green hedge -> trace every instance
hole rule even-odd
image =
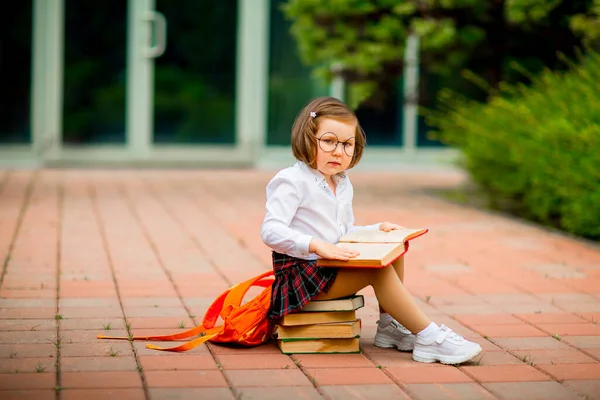
[[[477,185],[483,189],[494,206],[504,208],[530,219],[565,230],[571,233],[596,240],[600,239],[600,54],[592,52],[566,72],[546,71],[533,78],[530,85],[505,86],[491,93],[487,103],[479,103],[448,91],[440,92],[440,110],[426,113],[427,122],[437,130],[433,134],[444,142],[460,148],[464,154],[463,163]]]

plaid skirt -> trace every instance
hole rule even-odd
[[[276,319],[300,309],[313,298],[322,292],[327,292],[337,275],[338,268],[317,268],[317,260],[306,260],[293,257],[275,252],[273,252],[273,267],[275,276],[275,280],[272,287],[272,292],[271,305],[269,315],[270,319]]]

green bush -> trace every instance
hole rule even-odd
[[[441,109],[426,112],[427,123],[436,128],[435,136],[446,143],[461,148],[464,157],[462,161],[476,184],[485,191],[493,207],[499,207],[544,224],[554,226],[574,234],[597,240],[600,239],[600,54],[593,53],[581,58],[579,65],[571,65],[570,71],[560,72],[547,70],[532,79],[531,85],[504,85],[497,91],[491,92],[487,103],[479,103],[448,91],[440,92]]]

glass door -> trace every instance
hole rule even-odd
[[[121,0],[104,0],[100,2],[73,0],[64,0],[64,52],[63,126],[62,143],[67,145],[112,144],[124,145],[126,141],[125,114],[126,60],[126,42],[127,3]]]
[[[32,50],[32,0],[11,3],[11,10],[4,15],[4,22],[0,24],[0,145],[9,144],[31,144],[30,109]]]
[[[155,9],[166,21],[166,45],[163,53],[154,60],[154,126],[152,142],[156,144],[235,144],[236,76],[237,0],[156,0]],[[160,34],[160,29],[155,29],[156,34]]]

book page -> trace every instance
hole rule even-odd
[[[333,260],[320,258],[317,261],[317,266],[322,267],[361,267],[366,268],[373,267],[377,268],[386,266],[406,252],[407,244],[403,243],[338,243],[336,246],[342,247],[358,251],[361,254],[346,261]]]
[[[361,230],[350,233],[341,237],[339,242],[354,243],[402,243],[422,235],[429,231],[425,227],[420,229],[402,229],[394,230],[389,232],[368,230]]]

